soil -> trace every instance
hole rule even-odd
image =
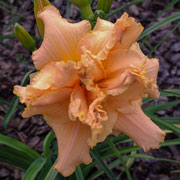
[[[20,84],[23,77],[28,71],[34,69],[29,51],[22,47],[20,43],[14,38],[2,39],[3,36],[12,35],[13,29],[13,25],[17,22],[23,26],[32,36],[39,36],[38,30],[33,15],[33,4],[31,0],[21,1],[23,0],[10,0],[3,2],[8,6],[5,8],[1,8],[0,15],[0,94],[0,98],[7,100],[10,102],[14,96],[12,92],[14,85]],[[180,85],[180,26],[178,26],[152,55],[152,57],[159,58],[160,66],[158,77],[158,85],[160,89],[179,89]],[[22,111],[16,110],[7,130],[2,129],[2,121],[9,105],[0,106],[0,133],[7,135],[21,141],[30,146],[42,154],[42,146],[44,137],[50,130],[50,128],[41,117],[36,116],[26,119],[22,119],[21,115]],[[133,180],[180,180],[180,173],[174,171],[180,169],[180,165],[150,160],[143,160],[137,159],[130,170],[133,178]],[[126,11],[129,15],[135,17],[138,22],[141,22],[145,29],[160,21],[164,18],[169,16],[176,12],[180,11],[180,1],[174,6],[169,9],[159,17],[155,18],[170,1],[171,0],[145,0],[141,3],[129,7]],[[142,49],[146,55],[150,51],[150,47],[154,46],[167,34],[174,28],[178,21],[175,21],[164,26],[151,34],[147,39],[148,45],[145,45]],[[157,150],[153,150],[148,153],[154,156],[159,157],[180,160],[180,146],[170,146]],[[5,180],[20,180],[24,173],[4,163],[0,163],[0,179]],[[167,110],[158,112],[160,116],[167,116],[180,117],[180,110],[176,107]],[[52,2],[60,11],[62,16],[65,16],[66,2],[65,0],[52,0]],[[74,21],[80,21],[80,12],[74,5],[70,5],[70,18]],[[112,10],[127,4],[132,1],[114,0]],[[154,101],[154,103],[165,102],[176,99],[166,97],[162,97]],[[121,12],[108,19],[113,22],[121,16],[123,12]],[[122,168],[118,167],[114,169],[114,174],[119,174]],[[174,135],[169,135],[165,138],[170,139],[174,138]],[[108,179],[105,175],[98,179]],[[127,179],[124,174],[121,179]],[[94,10],[96,7],[96,0],[94,4]],[[41,44],[37,41],[38,46]],[[10,27],[8,24],[11,22]],[[12,8],[10,5],[11,2]]]

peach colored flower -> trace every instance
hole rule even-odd
[[[159,65],[157,58],[149,59],[141,52],[138,43],[135,42],[143,29],[142,25],[136,22],[125,13],[114,23],[99,19],[93,31],[88,21],[83,21],[73,24],[62,18],[56,8],[52,6],[47,6],[43,11],[39,13],[39,18],[43,21],[45,28],[45,34],[43,42],[40,48],[34,52],[32,57],[35,67],[40,71],[31,75],[30,80],[30,85],[25,87],[15,86],[14,93],[20,97],[20,101],[27,106],[21,116],[28,117],[38,114],[42,114],[47,122],[54,130],[56,134],[58,145],[58,162],[54,168],[65,176],[67,176],[74,172],[77,165],[81,163],[88,164],[92,161],[89,152],[90,148],[102,141],[112,132],[116,135],[122,132],[126,133],[130,137],[141,147],[146,151],[152,148],[158,148],[160,143],[164,140],[165,133],[158,127],[145,115],[141,109],[141,101],[143,96],[150,96],[154,98],[158,97],[159,93],[156,82]]]

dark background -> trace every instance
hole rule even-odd
[[[13,37],[13,25],[17,22],[22,25],[32,35],[37,37],[39,36],[33,13],[33,4],[31,0],[22,1],[24,0],[9,0],[4,1],[0,1],[0,99],[11,101],[13,97],[12,91],[14,85],[19,84],[28,70],[34,69],[32,62],[30,52],[21,46],[21,44]],[[171,33],[168,37],[155,52],[152,56],[158,58],[160,63],[160,68],[158,78],[158,85],[160,89],[179,89],[180,85],[180,25],[176,30]],[[3,130],[2,125],[2,120],[8,108],[8,104],[3,107],[0,106],[0,133],[10,136],[23,142],[40,152],[42,152],[43,139],[50,129],[46,123],[38,116],[25,119],[21,119],[21,110],[16,110],[15,114],[9,125],[7,130]],[[148,160],[136,160],[130,170],[134,180],[180,180],[180,174],[171,171],[180,169],[179,165],[170,163]],[[170,0],[144,0],[143,2],[132,6],[125,10],[129,15],[135,17],[138,22],[141,22],[145,29],[160,21],[176,12],[180,12],[180,2],[168,10],[159,17],[157,19],[157,16],[167,4],[171,2]],[[156,45],[164,36],[172,30],[179,21],[175,21],[162,27],[151,34],[147,39],[147,43],[142,48],[145,54],[148,54],[152,47]],[[180,147],[176,146],[171,146],[157,150],[153,150],[148,154],[158,157],[180,160]],[[23,172],[0,162],[0,179],[5,180],[16,180],[21,179]],[[176,107],[164,111],[160,111],[157,115],[166,116],[180,117],[180,110]],[[52,3],[59,9],[62,16],[65,16],[66,2],[65,0],[53,0]],[[75,21],[80,21],[80,14],[78,8],[70,4],[70,18]],[[113,10],[124,5],[132,1],[126,0],[114,0],[112,7]],[[153,102],[156,103],[166,102],[174,99],[171,97],[162,97]],[[109,19],[110,21],[114,22],[121,16],[123,12],[120,12]],[[113,170],[119,173],[122,167],[118,167]],[[167,135],[167,139],[173,138],[173,135]],[[96,0],[92,7],[96,9]],[[40,41],[37,40],[37,45],[40,46]],[[125,174],[122,179],[126,179]],[[104,177],[101,179],[109,179]]]

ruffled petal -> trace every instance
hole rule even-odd
[[[128,88],[125,92],[115,96],[109,95],[107,99],[112,108],[113,108],[122,113],[129,113],[133,111],[134,111],[136,101],[143,98],[144,93],[144,89],[142,85],[137,81],[134,82],[128,86]]]
[[[97,57],[90,52],[90,51],[85,48],[83,48],[83,55],[81,56],[81,60],[82,61],[78,62],[78,66],[76,68],[77,72],[78,70],[78,75],[79,77],[82,81],[87,80],[93,81],[95,82],[106,77],[106,73],[103,66],[101,61],[97,59]]]
[[[70,101],[70,95],[72,91],[70,88],[65,88],[55,92],[49,92],[38,98],[32,103],[25,108],[25,110],[22,115],[24,118],[29,117],[35,115],[43,115],[48,124],[55,124],[59,122],[60,123],[64,123],[70,121],[68,111],[68,109]]]
[[[98,17],[97,20],[97,22],[93,30],[96,31],[107,31],[108,29],[108,31],[112,30],[112,29],[114,25],[114,24],[109,21],[101,19]]]
[[[127,13],[124,13],[123,16],[122,16],[127,25],[125,30],[123,31],[120,41],[121,42],[117,44],[117,47],[121,49],[122,47],[122,49],[126,49],[130,48],[132,44],[136,41],[142,32],[144,28],[143,27],[141,24],[136,22],[134,18],[130,17],[129,18]]]
[[[110,42],[111,35],[111,31],[107,31],[107,30],[105,31],[92,31],[92,32],[88,34],[80,40],[78,46],[77,51],[79,54],[83,54],[83,48],[85,48],[91,52],[92,54],[97,55],[103,50],[108,43],[109,40]],[[113,43],[112,43],[113,45],[112,46],[115,44]]]
[[[77,73],[75,69],[76,65],[74,62],[70,61],[69,61],[65,63],[63,62],[57,62],[56,65],[56,73],[53,80],[53,84],[52,89],[56,89],[64,87],[74,87],[75,83],[78,81],[78,77]]]
[[[71,60],[76,61],[80,59],[80,55],[76,53],[76,48],[79,41],[82,37],[90,31],[91,27],[89,22],[84,20],[78,23],[70,23],[65,19],[63,19],[60,15],[58,10],[53,6],[47,6],[43,11],[39,13],[38,17],[43,21],[45,28],[45,34],[43,42],[41,46],[38,50],[34,52],[32,57],[34,61],[34,63],[37,69],[41,68],[49,62],[52,61],[66,61]]]
[[[147,89],[145,89],[145,94],[149,94],[147,95],[153,98],[158,98],[160,94],[158,88],[156,84],[157,83],[157,79],[159,68],[159,63],[158,59],[154,58],[147,60],[146,65],[145,63],[146,73],[145,75],[149,81],[149,88]]]
[[[139,34],[136,30],[134,32],[135,36],[131,35],[131,31],[130,30],[132,25],[136,28],[136,24],[137,24],[134,20],[134,23],[131,18],[128,18],[128,16],[125,12],[121,17],[121,18],[117,20],[115,24],[113,26],[112,24],[99,19],[94,31],[90,34],[86,35],[85,37],[80,40],[78,47],[78,52],[82,54],[82,48],[84,47],[90,51],[92,52],[92,54],[96,55],[98,59],[102,60],[106,59],[110,50],[116,45],[119,47],[123,46],[124,49],[129,48],[134,41],[136,40],[134,37],[138,38]],[[128,45],[123,43],[127,39],[123,36],[129,35],[129,34],[133,37],[131,44],[127,44],[130,46],[126,46]],[[123,42],[121,44],[121,41],[123,37]],[[128,43],[130,43],[129,40]],[[120,44],[122,45],[117,45]]]
[[[36,98],[31,104],[34,106],[43,106],[53,104],[58,104],[59,102],[63,102],[64,100],[64,98],[68,98],[73,90],[72,88],[63,88],[59,89],[57,91],[53,91],[47,92],[42,95],[41,96]]]
[[[53,82],[55,75],[56,71],[56,67],[55,63],[50,63],[48,64],[41,69],[42,70],[36,73],[32,76],[31,76],[30,80],[30,84],[32,88],[36,89],[43,90],[50,88]]]
[[[145,58],[141,58],[141,56],[136,52],[131,49],[113,49],[109,54],[106,60],[102,61],[103,64],[107,75],[112,73],[113,72],[120,70],[128,69],[131,66],[129,65],[140,66],[145,60]]]
[[[135,81],[135,77],[127,70],[123,71],[125,72],[119,71],[115,71],[117,72],[111,73],[108,77],[107,76],[105,80],[101,80],[98,84],[99,87],[109,95],[111,95],[115,96],[123,93],[128,89],[129,85],[133,83]]]
[[[108,118],[107,120],[102,122],[103,130],[101,133],[101,134],[98,135],[98,142],[101,142],[105,140],[108,135],[112,133],[113,128],[116,122],[118,115],[117,111],[111,107],[109,103],[108,102],[107,100],[106,102],[102,103],[102,105],[104,109],[107,113]]]
[[[136,144],[140,147],[146,152],[150,150],[151,149],[156,149],[160,147],[160,143],[164,141],[165,133],[165,132],[160,129],[157,125],[152,122],[150,118],[146,116],[138,105],[137,105],[135,110],[134,112],[125,114],[126,113],[119,113],[118,115],[118,119],[116,122],[116,123],[115,127],[116,133],[118,129],[120,132],[124,132],[126,134],[135,141]]]
[[[77,80],[78,78],[75,69],[75,63],[71,61],[66,62],[68,63],[60,62],[53,62],[49,63],[42,68],[39,72],[33,74],[30,79],[30,84],[32,88],[42,90],[46,90],[50,88],[52,90],[53,90],[64,87],[72,87]]]
[[[20,97],[20,101],[21,103],[25,103],[27,105],[31,104],[36,98],[41,96],[43,94],[47,92],[47,90],[36,89],[32,87],[30,86],[32,85],[29,85],[25,87],[19,86],[14,86],[14,90],[13,93]]]
[[[76,84],[76,86],[73,90],[72,94],[71,95],[69,109],[69,115],[71,120],[76,120],[78,117],[80,121],[84,121],[86,118],[88,110],[88,107],[85,95],[85,89],[79,86],[79,84]]]
[[[14,85],[14,88],[13,93],[20,97],[20,101],[21,103],[25,103],[26,101],[26,94],[25,96],[26,91],[26,87],[24,87],[16,85],[15,87]]]
[[[82,163],[86,164],[86,165],[90,163],[92,160],[89,153],[90,149],[90,147],[87,142],[90,137],[91,133],[90,128],[86,125],[79,123],[81,122],[75,121],[77,122],[72,122],[64,124],[53,124],[52,126],[56,134],[58,145],[58,162],[55,166],[55,169],[60,172],[63,176],[68,176],[73,173],[78,165]]]

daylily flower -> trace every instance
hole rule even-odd
[[[124,13],[121,18],[117,20],[115,24],[99,18],[93,31],[88,21],[84,20],[78,23],[71,24],[65,19],[61,17],[58,10],[52,6],[47,6],[43,11],[39,13],[39,18],[43,21],[45,28],[45,33],[43,42],[40,48],[32,54],[32,58],[35,66],[39,72],[32,74],[30,78],[30,84],[25,87],[15,86],[14,91],[20,98],[21,103],[25,103],[27,107],[21,116],[25,117],[29,117],[33,115],[42,114],[49,125],[52,127],[56,134],[58,145],[58,161],[55,168],[65,176],[72,174],[80,163],[88,164],[92,161],[89,153],[90,147],[94,147],[99,142],[101,142],[112,132],[116,135],[123,132],[133,139],[137,145],[147,151],[151,148],[158,148],[160,143],[164,140],[165,133],[158,127],[145,115],[141,109],[141,103],[142,97],[147,96],[156,98],[160,95],[156,83],[157,75],[159,66],[158,59],[148,59],[142,52],[139,47],[138,43],[135,42],[143,29],[142,25]]]

